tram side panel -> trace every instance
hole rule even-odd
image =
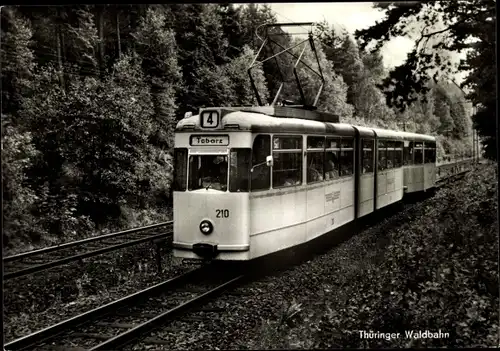
[[[250,198],[250,257],[254,258],[300,244],[305,241],[306,223],[305,219],[306,209],[306,192],[304,188],[300,189],[297,187],[291,187],[280,189],[274,189],[267,191],[251,193]]]
[[[377,176],[377,209],[384,207],[401,200],[403,198],[404,188],[403,190],[404,182],[403,178],[404,174],[403,168],[396,168],[379,172]]]
[[[360,142],[360,149],[357,154],[359,158],[359,162],[356,163],[360,169],[359,173],[358,192],[358,217],[364,216],[374,211],[374,194],[375,178],[374,173],[375,165],[374,154],[375,156],[374,140],[371,135],[367,138],[362,138]]]
[[[402,200],[404,193],[404,172],[402,167],[398,167],[393,170],[393,177],[394,181],[393,182],[394,186],[390,188],[393,190],[389,193],[389,199],[390,203],[393,203]]]
[[[331,230],[343,225],[354,220],[355,216],[354,207],[354,177],[352,174],[351,176],[343,178],[340,184],[340,201],[338,213],[334,214],[334,221],[333,225],[327,222],[332,228],[327,230]]]
[[[325,181],[308,185],[306,194],[307,200],[307,227],[306,240],[311,240],[326,232],[327,222],[325,206],[326,202],[325,193],[326,188]]]
[[[369,173],[363,174],[360,177],[359,188],[360,186],[359,197],[359,209],[358,216],[361,217],[370,213],[373,212],[373,208],[374,180],[374,176],[373,172]]]
[[[425,190],[435,187],[436,173],[436,146],[435,142],[425,142],[424,145],[424,167],[423,165],[424,171],[424,186]]]
[[[426,190],[434,187],[435,183],[435,164],[430,163],[427,163],[423,165],[424,170],[424,189]]]
[[[386,198],[387,196],[387,176],[386,171],[378,171],[377,176],[377,186],[376,188],[377,190],[376,194],[377,198],[376,205],[376,209],[379,209],[385,206],[386,206],[387,202]]]

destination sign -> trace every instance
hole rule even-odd
[[[190,141],[190,145],[195,146],[225,146],[229,145],[229,136],[227,135],[192,135]]]

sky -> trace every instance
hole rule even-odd
[[[338,28],[343,27],[350,33],[354,34],[355,30],[369,27],[375,24],[379,20],[384,19],[384,12],[372,8],[372,2],[332,2],[328,3],[324,2],[322,3],[270,3],[268,4],[276,14],[277,18],[279,22],[319,22],[325,20],[330,24]],[[414,40],[404,37],[396,37],[387,42],[382,49],[382,54],[384,61],[384,67],[390,69],[403,63],[406,58],[408,53],[414,45]],[[460,83],[465,75],[459,74],[454,77],[456,82]],[[283,29],[291,32],[295,29]],[[454,60],[459,61],[458,56]]]

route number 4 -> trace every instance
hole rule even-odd
[[[203,111],[201,115],[201,120],[203,129],[204,128],[216,128],[219,124],[219,115],[218,111]]]

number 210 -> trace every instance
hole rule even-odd
[[[216,212],[216,217],[219,218],[228,218],[229,216],[229,210],[227,209],[217,209]]]

